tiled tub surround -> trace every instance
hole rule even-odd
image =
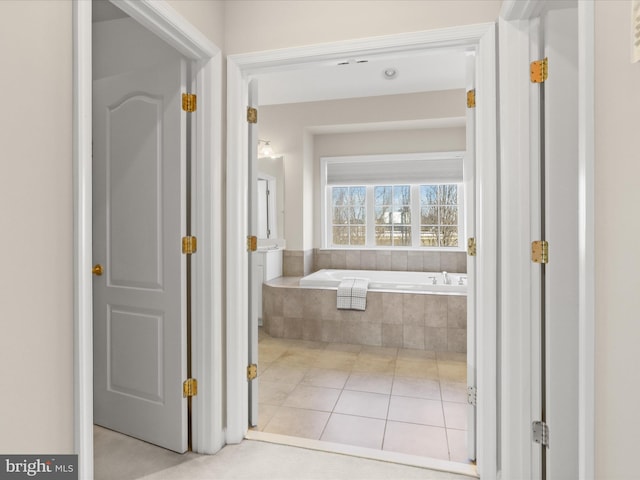
[[[420,349],[433,351],[466,352],[466,296],[416,293],[394,293],[370,291],[367,295],[366,311],[340,310],[336,309],[336,289],[299,288],[297,277],[282,277],[263,284],[263,323],[265,332],[272,337],[375,346]]]
[[[444,271],[454,273],[466,273],[466,252],[402,250],[394,251],[390,250],[316,249],[309,250],[293,250],[285,249],[283,253],[283,276],[301,277],[321,269],[391,270],[397,271],[439,272]]]
[[[285,249],[283,253],[283,275],[286,276],[299,277],[307,275],[313,272],[314,262],[314,250],[311,249],[307,250],[291,250]]]
[[[466,273],[466,252],[429,251],[413,250],[358,250],[354,249],[336,250],[314,249],[314,271],[322,269],[378,270],[433,272],[445,271],[455,273]]]

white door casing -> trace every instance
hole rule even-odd
[[[475,140],[476,134],[475,107],[467,107],[466,116],[466,151],[463,164],[465,210],[465,229],[467,238],[475,238],[476,234],[475,221],[476,212],[475,189]],[[475,324],[476,320],[476,268],[475,255],[470,255],[468,250],[467,263],[467,388],[475,393],[477,387],[476,334]],[[468,459],[476,460],[476,401],[468,403],[467,412],[467,443]],[[475,91],[476,80],[475,55],[469,55],[467,59],[467,76],[466,91]]]
[[[261,288],[263,276],[256,271],[256,252],[250,251],[248,255],[249,264],[247,270],[248,276],[247,287],[249,300],[248,305],[249,309],[247,318],[248,324],[248,365],[258,365],[258,319],[261,314],[253,309],[258,306],[251,301],[257,294],[254,289]],[[258,236],[257,178],[258,123],[248,123],[248,129],[247,153],[248,167],[248,186],[247,186],[249,210],[247,219],[250,236]],[[259,380],[255,378],[249,381],[249,425],[258,426],[258,405]],[[251,80],[249,84],[248,107],[258,109],[258,80]]]
[[[186,282],[185,259],[181,252],[181,236],[185,233],[186,193],[185,160],[186,130],[185,113],[181,108],[181,94],[185,87],[185,62],[176,55],[158,66],[94,82],[93,123],[94,127],[93,212],[94,262],[104,266],[104,275],[94,277],[94,423],[178,452],[187,450],[187,404],[182,395],[182,383],[186,378]]]
[[[545,83],[545,210],[546,238],[550,246],[550,259],[545,268],[546,364],[546,420],[550,430],[550,440],[547,452],[546,478],[579,478],[578,463],[578,357],[578,287],[578,252],[579,248],[578,227],[578,92],[576,88],[578,81],[578,13],[576,7],[548,11],[544,18],[545,55],[548,59],[551,71]]]
[[[228,97],[227,218],[247,218],[248,208],[246,189],[248,179],[246,106],[248,102],[248,77],[262,69],[287,68],[302,63],[317,62],[339,57],[410,51],[422,48],[436,48],[454,45],[478,46],[477,97],[478,135],[477,142],[478,184],[485,186],[477,191],[478,205],[478,222],[485,225],[477,231],[479,243],[478,251],[479,293],[486,299],[477,307],[482,329],[478,334],[478,370],[478,467],[487,478],[495,478],[497,474],[496,401],[496,333],[497,195],[496,160],[497,156],[495,24],[483,24],[378,38],[354,40],[330,44],[251,54],[232,55],[228,57],[227,79]],[[244,371],[246,367],[248,330],[244,322],[232,322],[227,330],[227,366],[228,394],[227,439],[230,444],[240,442],[247,432],[248,395]],[[245,247],[247,230],[240,222],[228,224],[227,235],[227,257],[230,265],[237,267],[227,270],[227,303],[229,318],[247,318],[248,306],[246,268],[248,262]]]
[[[500,368],[497,355],[498,312],[497,308],[498,288],[498,170],[498,134],[497,115],[498,97],[497,90],[496,25],[491,23],[478,40],[476,60],[476,187],[475,198],[477,251],[476,262],[476,318],[477,400],[477,462],[479,474],[487,478],[497,478],[498,460],[497,428],[498,420],[497,389],[497,372]]]

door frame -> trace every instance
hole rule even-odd
[[[224,445],[223,406],[222,331],[222,235],[212,220],[222,218],[222,113],[219,107],[222,99],[222,54],[220,49],[163,0],[109,0],[115,5],[188,58],[194,62],[195,80],[199,107],[195,115],[195,134],[192,182],[192,233],[199,239],[200,249],[193,257],[192,323],[193,377],[202,379],[192,405],[192,434],[193,450],[200,453],[214,453]],[[93,389],[92,228],[92,2],[76,0],[73,4],[73,174],[74,222],[74,422],[75,453],[79,454],[79,477],[93,479]]]
[[[496,24],[490,23],[355,40],[254,53],[231,55],[227,58],[227,219],[246,219],[248,214],[248,165],[246,112],[248,93],[248,80],[251,74],[261,71],[284,69],[304,63],[324,62],[345,57],[408,51],[457,45],[478,46],[485,35],[495,38]],[[229,319],[238,319],[227,324],[227,443],[239,443],[246,436],[248,421],[248,388],[246,377],[248,350],[248,291],[246,239],[247,235],[246,221],[227,222],[227,259],[232,268],[227,268],[227,310]],[[478,261],[483,265],[480,283],[484,300],[479,306],[487,323],[480,335],[484,356],[478,360],[478,378],[482,385],[478,390],[479,434],[478,464],[482,474],[489,478],[497,478],[497,414],[496,357],[497,249],[478,247]],[[478,232],[479,245],[497,245],[497,102],[497,91],[489,89],[481,90],[484,85],[496,87],[497,66],[496,48],[483,52],[495,68],[491,70],[478,68],[478,104],[488,107],[478,109],[484,132],[477,141],[476,148],[486,163],[478,173],[478,180],[486,181],[482,190],[483,201],[479,203],[478,223],[485,226]]]
[[[538,394],[532,391],[533,382],[540,377],[539,353],[533,352],[530,329],[532,293],[531,264],[528,251],[531,238],[529,227],[518,229],[520,219],[532,218],[532,206],[530,202],[530,170],[533,156],[537,153],[533,132],[537,119],[530,102],[531,88],[529,78],[530,46],[538,31],[538,17],[547,9],[555,6],[553,0],[505,0],[500,15],[500,68],[501,176],[511,181],[502,183],[501,196],[511,200],[502,204],[501,222],[502,278],[501,318],[511,320],[501,325],[502,385],[518,385],[516,389],[503,390],[500,397],[502,416],[500,434],[501,440],[502,478],[539,478],[538,454],[532,446],[530,430]],[[595,8],[593,2],[577,2],[579,38],[578,102],[579,221],[578,236],[579,241],[578,354],[579,358],[578,385],[578,458],[579,478],[593,479],[595,475],[594,461],[595,455],[595,372],[594,235],[594,30]]]

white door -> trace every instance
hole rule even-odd
[[[248,231],[250,236],[258,236],[257,178],[257,163],[258,129],[257,123],[248,123],[248,203],[249,207],[248,224]],[[258,318],[257,305],[253,305],[253,299],[257,295],[256,289],[262,287],[262,277],[257,277],[256,266],[256,252],[249,251],[248,256],[248,296],[249,300],[248,311],[249,332],[248,339],[248,365],[258,365]],[[259,382],[256,378],[249,381],[249,426],[258,426],[258,392]],[[251,80],[249,84],[248,94],[249,106],[258,109],[258,85],[257,80]]]
[[[545,382],[544,389],[546,422],[549,428],[549,444],[546,450],[546,478],[578,478],[578,424],[578,362],[578,307],[579,246],[578,223],[579,217],[578,196],[578,18],[577,7],[549,11],[544,18],[545,55],[548,59],[549,73],[544,85],[545,140],[544,195],[544,210],[545,238],[549,243],[549,263],[544,266],[545,308]]]
[[[476,227],[475,196],[475,139],[476,135],[475,106],[467,108],[466,119],[466,152],[463,165],[464,174],[465,224],[466,237],[473,240],[473,247],[468,245],[467,268],[467,385],[470,400],[467,409],[467,443],[468,459],[476,460],[476,409],[475,394],[477,386],[476,333],[475,325],[476,317],[476,304],[475,300],[476,294],[476,269],[475,252],[471,252],[470,248],[475,248]],[[475,100],[475,56],[467,56],[467,92],[473,91]],[[461,238],[460,242],[466,240]]]
[[[93,167],[93,239],[94,263],[104,266],[104,274],[94,277],[94,423],[178,452],[187,451],[187,400],[183,398],[182,384],[186,377],[185,259],[181,252],[181,239],[185,231],[186,206],[185,195],[185,115],[181,108],[181,93],[185,91],[185,62],[179,58],[172,58],[153,67],[94,82],[93,105],[94,162]]]

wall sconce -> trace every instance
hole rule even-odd
[[[264,157],[274,158],[276,156],[274,153],[273,149],[270,144],[270,141],[266,140],[259,139],[258,142],[258,156],[259,158]]]

